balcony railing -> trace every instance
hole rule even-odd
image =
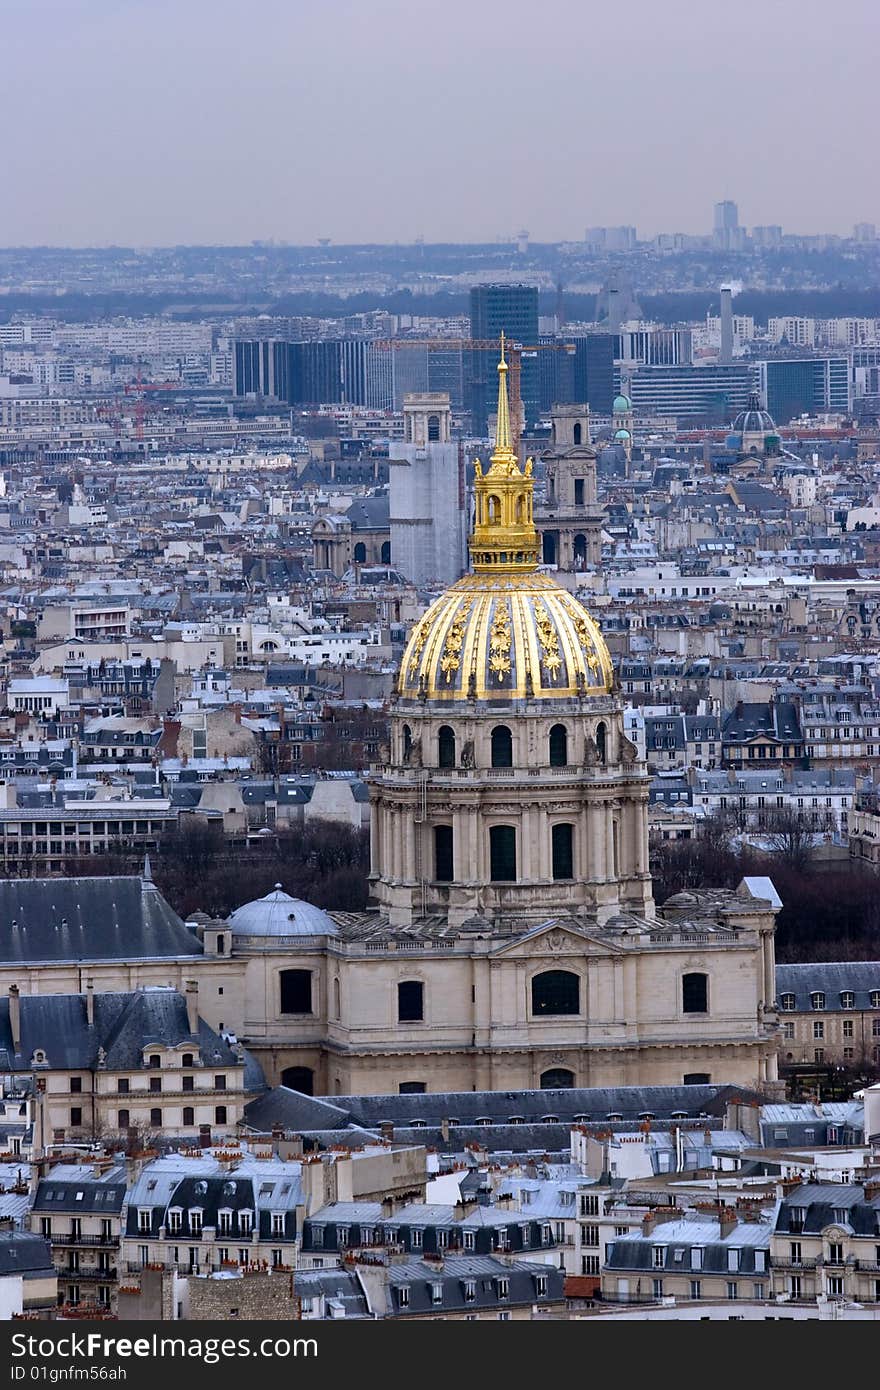
[[[61,1234],[48,1234],[47,1238],[53,1246],[64,1246],[118,1248],[120,1241],[120,1236]]]
[[[84,1282],[100,1282],[107,1283],[115,1281],[117,1276],[117,1270],[116,1266],[104,1269],[88,1266],[77,1269],[63,1267],[56,1270],[58,1278],[77,1283]]]

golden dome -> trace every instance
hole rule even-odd
[[[409,637],[396,687],[400,697],[439,700],[563,697],[608,693],[614,679],[610,655],[597,625],[580,603],[551,577],[537,571],[538,535],[534,526],[532,460],[521,470],[511,443],[503,338],[502,334],[497,435],[489,469],[484,473],[478,460],[475,466],[476,523],[469,542],[475,572],[462,578],[433,603]]]
[[[403,698],[416,698],[421,694],[432,700],[564,697],[607,693],[612,687],[612,660],[597,625],[580,603],[548,575],[537,572],[465,576],[433,603],[411,634],[402,661],[397,692]]]

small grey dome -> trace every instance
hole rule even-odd
[[[229,919],[234,937],[334,936],[338,934],[336,926],[330,917],[321,909],[300,899],[294,898],[284,892],[278,884],[273,891],[262,898],[245,904],[232,913]]]
[[[769,413],[761,408],[758,394],[754,392],[750,395],[747,409],[739,414],[734,421],[732,428],[734,434],[740,435],[747,434],[766,434],[775,432],[775,424]]]

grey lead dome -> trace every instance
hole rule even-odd
[[[276,885],[273,891],[264,897],[245,904],[232,913],[229,919],[233,935],[244,937],[326,936],[338,935],[335,923],[323,910],[303,900],[292,897]]]

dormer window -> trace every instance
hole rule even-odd
[[[138,1214],[138,1229],[139,1233],[148,1233],[151,1229],[152,1214],[151,1209],[139,1209]]]
[[[153,1069],[157,1069],[161,1067],[161,1058],[160,1054],[150,1054],[147,1059],[149,1068]]]
[[[168,1210],[168,1228],[169,1234],[179,1234],[182,1228],[182,1210],[178,1208]]]
[[[189,1223],[190,1233],[194,1235],[201,1233],[203,1224],[203,1209],[189,1209]]]
[[[230,1234],[232,1230],[232,1213],[231,1209],[219,1209],[217,1215],[217,1229],[219,1234]]]
[[[250,1210],[243,1210],[239,1212],[239,1229],[242,1234],[250,1234],[253,1228],[253,1212]]]
[[[783,1011],[794,1011],[796,1007],[796,998],[793,992],[785,992],[780,997],[780,1009]]]
[[[824,1010],[826,1006],[826,997],[824,992],[820,991],[813,991],[810,996],[812,1010]]]

